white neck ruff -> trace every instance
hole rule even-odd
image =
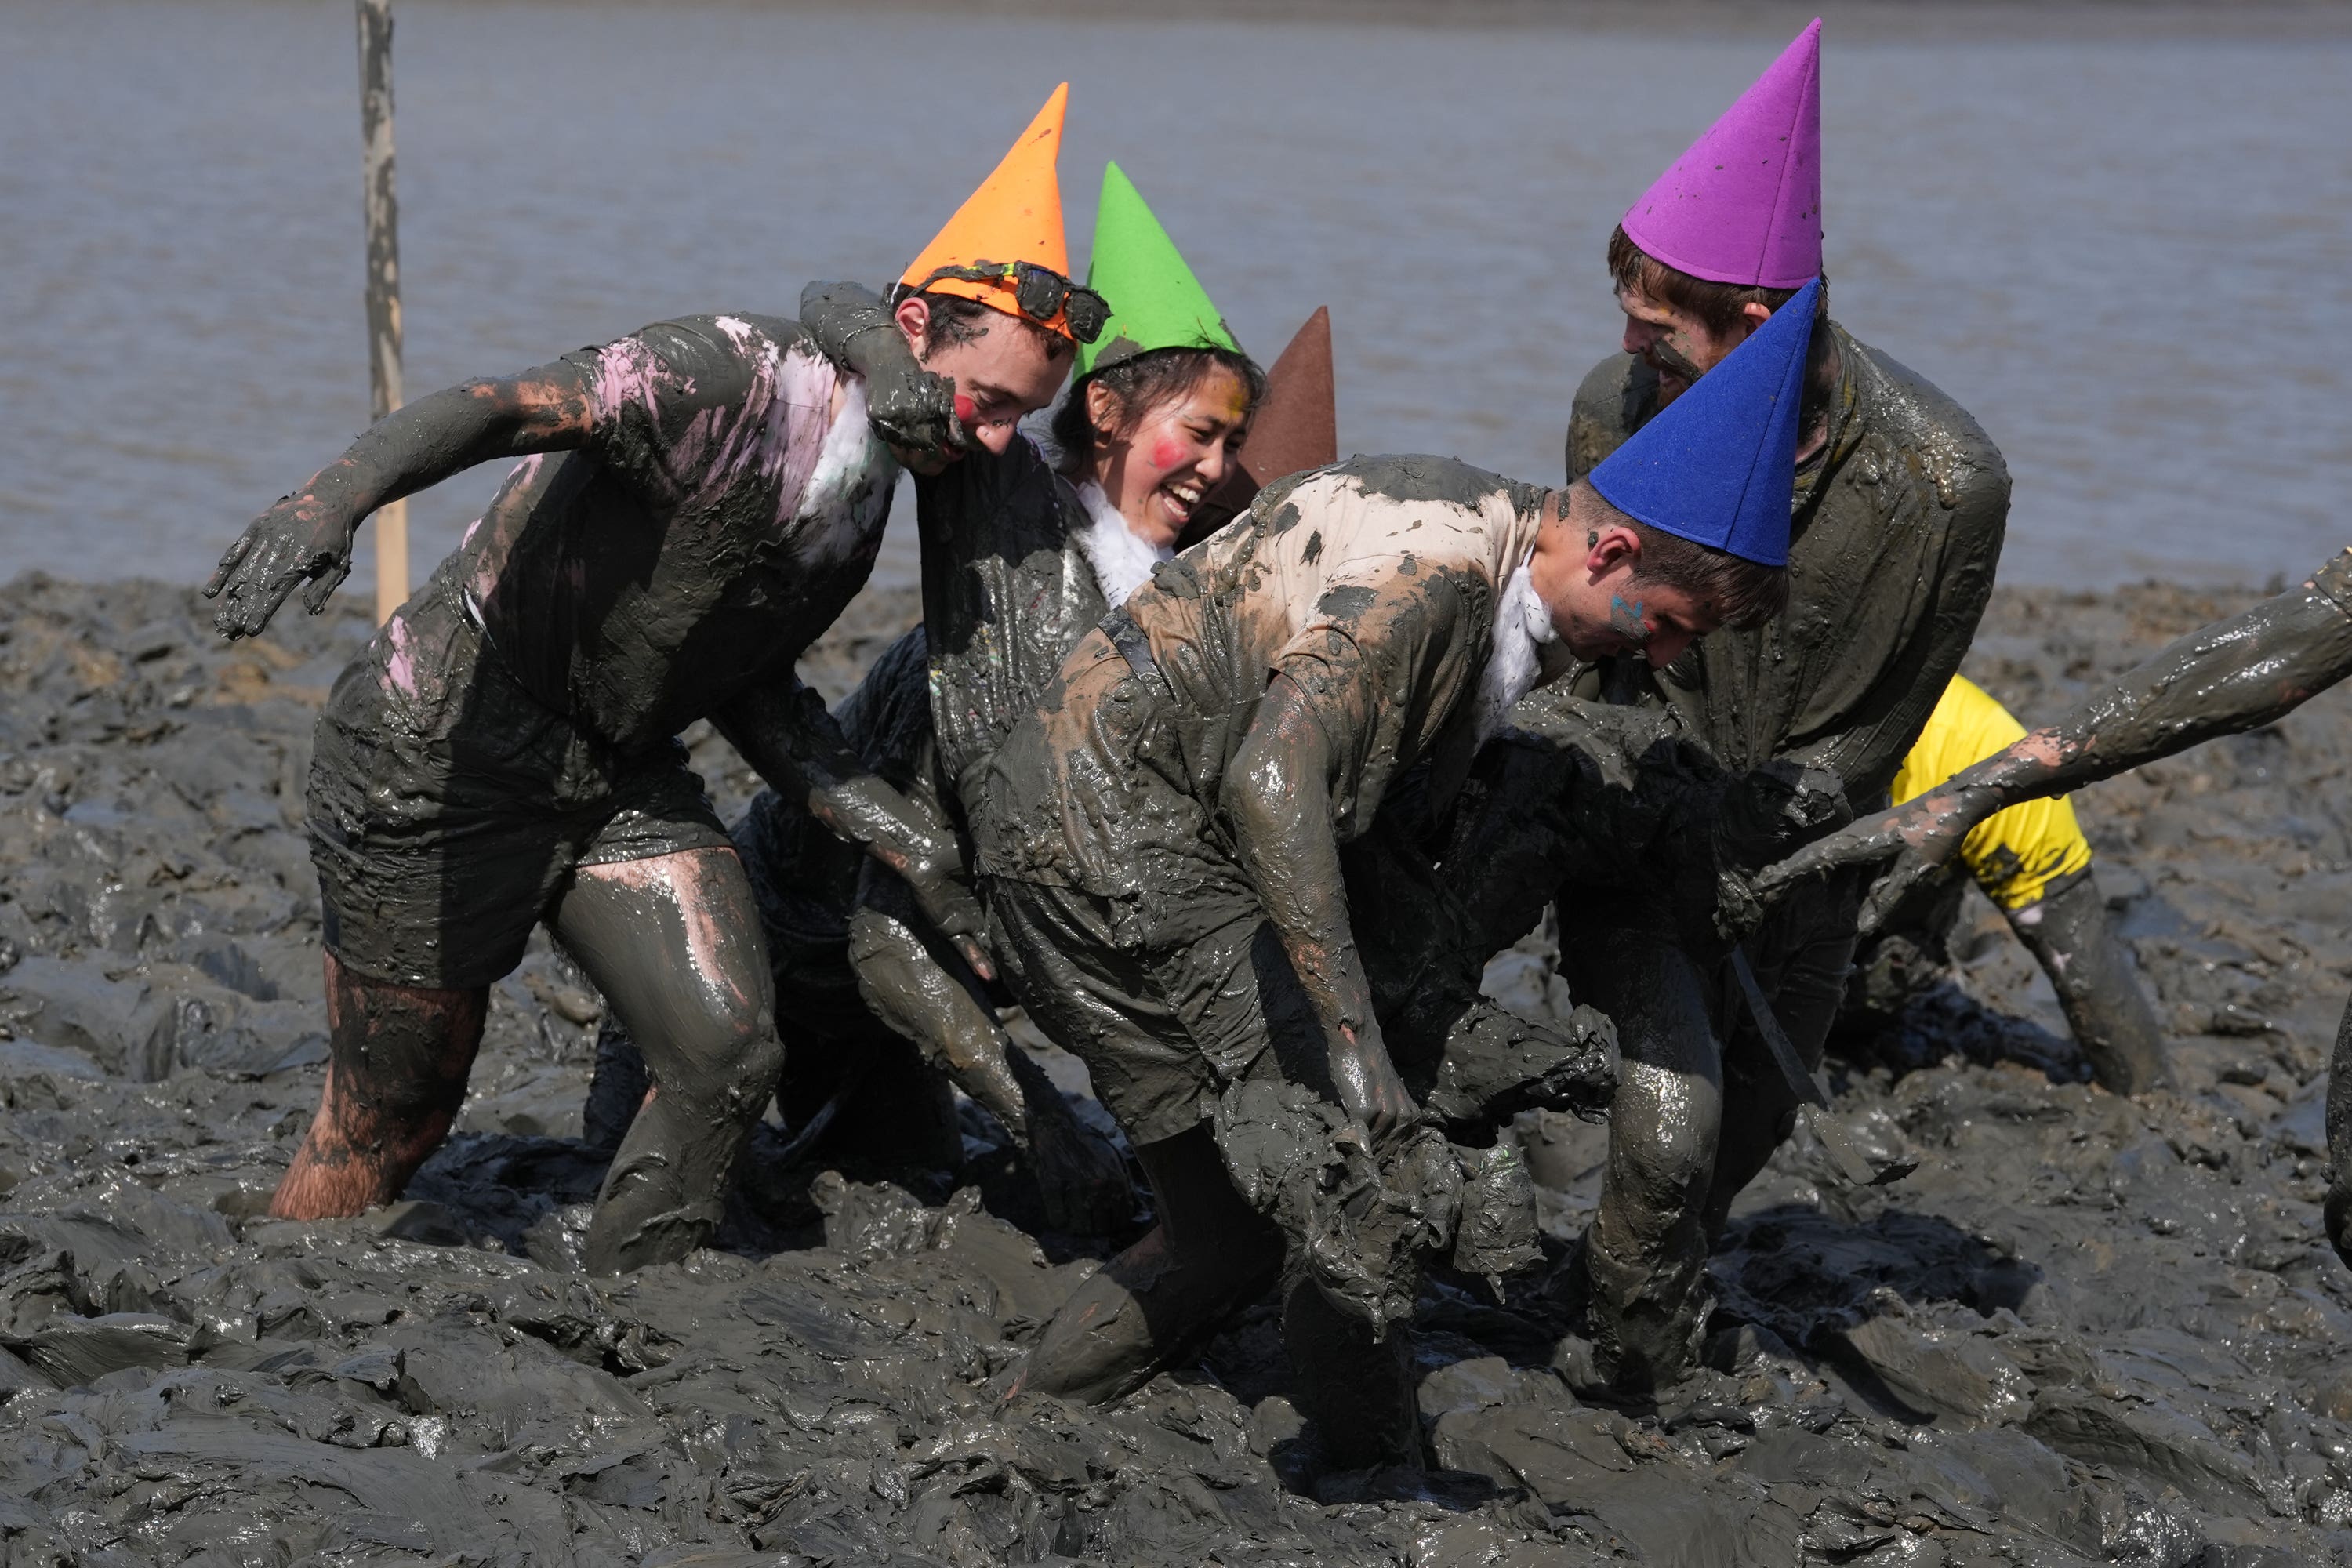
[[[1511,708],[1538,684],[1540,674],[1539,646],[1558,639],[1549,610],[1534,589],[1528,566],[1522,563],[1507,579],[1495,619],[1492,653],[1482,675],[1477,700],[1475,739],[1482,744],[1502,727]]]
[[[1150,545],[1133,532],[1125,518],[1110,506],[1106,493],[1097,483],[1088,479],[1074,487],[1090,519],[1076,539],[1110,607],[1118,607],[1150,579],[1154,566],[1173,558],[1173,550]]]

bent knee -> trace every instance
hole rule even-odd
[[[1687,1195],[1707,1184],[1715,1163],[1721,1126],[1721,1095],[1714,1084],[1702,1077],[1637,1062],[1626,1062],[1612,1109],[1611,1166],[1616,1177],[1661,1200]]]
[[[665,1020],[662,1029],[639,1033],[648,1072],[664,1094],[709,1103],[766,1099],[781,1074],[785,1053],[771,1011],[764,1007],[754,1010],[721,1010]]]

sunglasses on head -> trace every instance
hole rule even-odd
[[[1059,273],[1034,263],[1020,262],[1000,264],[982,260],[970,266],[947,266],[933,269],[914,289],[917,293],[943,279],[987,282],[1013,281],[1017,306],[1025,317],[1045,324],[1064,313],[1072,335],[1080,342],[1092,343],[1100,334],[1110,314],[1105,297],[1088,288],[1074,284]]]

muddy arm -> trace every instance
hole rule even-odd
[[[470,382],[433,394],[392,413],[361,436],[344,454],[257,518],[223,556],[204,594],[225,597],[215,625],[229,638],[257,635],[296,587],[309,581],[304,605],[317,615],[351,570],[353,542],[361,521],[375,510],[484,461],[580,447],[591,433],[594,402],[588,372],[568,362],[556,362],[509,378]]]
[[[993,978],[993,969],[981,941],[985,925],[976,900],[959,879],[964,865],[953,832],[931,809],[897,790],[863,763],[815,693],[793,677],[761,681],[712,716],[715,727],[782,796],[805,805],[811,815],[838,837],[859,847],[904,879],[925,914],[982,978]]]
[[[963,962],[932,931],[902,881],[869,860],[849,922],[849,952],[860,994],[873,1013],[995,1118],[1028,1158],[1053,1228],[1077,1235],[1114,1230],[1132,1214],[1135,1202],[1120,1150],[1080,1121],[1045,1073],[1011,1039]]]
[[[1287,677],[1277,674],[1233,763],[1224,801],[1238,841],[1240,858],[1324,1031],[1332,1079],[1345,1108],[1381,1137],[1412,1124],[1419,1112],[1391,1059],[1373,1013],[1370,990],[1349,922],[1332,815],[1332,752],[1311,699]]]
[[[924,370],[880,296],[855,282],[817,282],[807,284],[801,298],[801,321],[824,353],[865,378],[869,424],[877,436],[907,457],[949,459],[969,444],[957,415],[954,381]]]
[[[1901,855],[1902,862],[1874,891],[1864,919],[1866,930],[1919,878],[1951,861],[1969,829],[2010,805],[2068,792],[2211,740],[2273,721],[2352,672],[2352,552],[2297,589],[2263,602],[2242,615],[2188,634],[2048,728],[2037,731],[1907,804],[1852,825],[1773,868],[1758,884],[1767,900],[1802,877]]]

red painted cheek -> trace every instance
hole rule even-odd
[[[1188,461],[1189,454],[1183,442],[1174,437],[1164,437],[1156,440],[1151,449],[1150,458],[1156,470],[1162,473],[1172,471]]]
[[[971,426],[977,422],[979,409],[973,399],[962,394],[957,394],[953,399],[953,408],[956,418],[966,426]]]

